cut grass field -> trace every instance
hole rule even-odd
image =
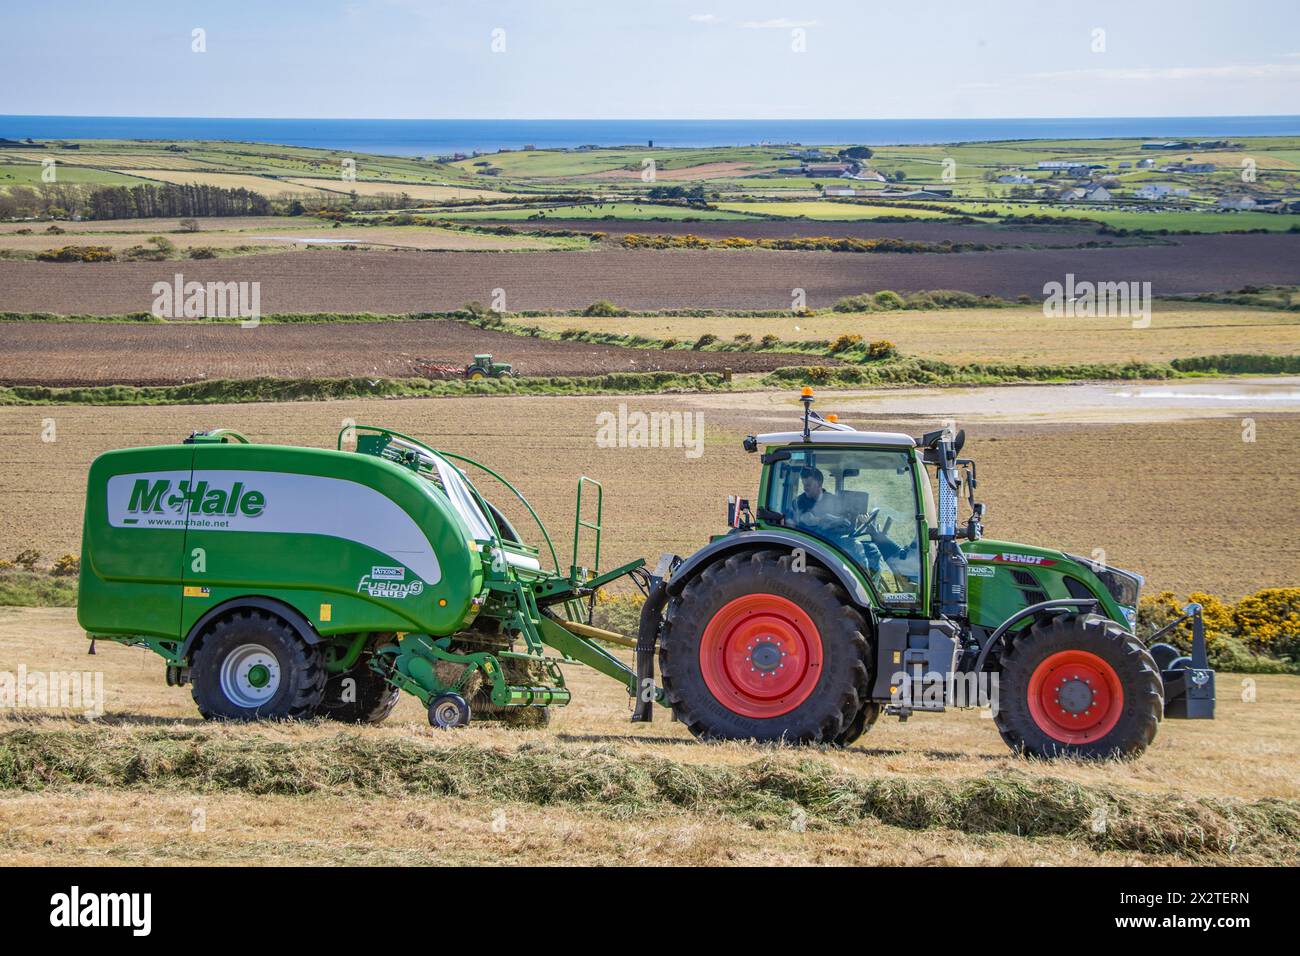
[[[1063,365],[1078,362],[1162,362],[1175,358],[1228,353],[1267,354],[1300,354],[1300,312],[1278,311],[1211,304],[1156,302],[1149,328],[1133,328],[1132,318],[1044,318],[1042,306],[857,314],[829,312],[803,316],[755,317],[638,316],[574,318],[570,316],[529,317],[525,323],[558,333],[569,329],[690,341],[709,333],[726,342],[743,333],[756,341],[771,334],[786,342],[832,341],[843,335],[857,335],[868,341],[890,340],[905,354],[951,362],[1001,362]]]
[[[0,609],[0,670],[103,672],[106,714],[96,723],[50,711],[8,712],[0,722],[0,843],[11,864],[211,864],[488,863],[512,855],[555,863],[1027,865],[1031,864],[1292,865],[1300,858],[1300,735],[1290,717],[1300,700],[1300,678],[1257,676],[1247,703],[1242,678],[1221,674],[1217,721],[1165,723],[1145,758],[1131,763],[1040,762],[1013,757],[978,712],[919,717],[904,724],[887,718],[847,750],[697,743],[660,709],[653,724],[628,724],[626,694],[617,683],[578,666],[565,668],[576,699],[546,729],[516,730],[481,722],[451,734],[432,731],[418,702],[406,695],[389,721],[378,727],[348,728],[322,721],[288,725],[210,725],[198,719],[187,689],[165,687],[161,663],[145,651],[102,644],[92,659],[70,609]]]
[[[458,200],[511,198],[511,194],[496,190],[402,182],[346,181],[341,179],[311,178],[296,177],[282,179],[286,187],[296,185],[312,189],[318,189],[346,194],[352,192],[362,196],[393,195],[406,194],[414,200],[438,202]]]
[[[532,502],[565,551],[563,529],[572,525],[575,481],[583,473],[604,482],[606,523],[601,560],[608,566],[669,551],[688,555],[724,526],[726,494],[750,495],[757,486],[758,462],[740,449],[743,435],[790,428],[797,417],[797,391],[653,396],[483,397],[184,406],[0,408],[0,557],[32,546],[50,558],[79,551],[86,472],[93,457],[112,448],[174,443],[195,430],[226,425],[258,442],[330,446],[345,420],[387,426],[504,470]],[[955,417],[969,433],[967,452],[980,463],[980,497],[989,505],[988,536],[1090,554],[1104,548],[1109,563],[1145,574],[1147,592],[1205,590],[1231,600],[1264,587],[1293,587],[1300,578],[1300,560],[1291,523],[1278,519],[1278,503],[1300,500],[1300,479],[1290,452],[1300,440],[1300,417],[1256,411],[1275,403],[1227,402],[1214,418],[1186,418],[1177,399],[1127,403],[1120,418],[1098,414],[1067,425],[1056,406],[1036,404],[1037,396],[1057,393],[1033,387],[999,388],[827,393],[819,407],[861,427],[919,434]],[[622,406],[632,411],[697,412],[703,416],[703,455],[689,459],[682,448],[597,448],[597,416]],[[1242,414],[1256,421],[1255,442],[1242,442]],[[537,539],[531,518],[510,513],[527,538]],[[41,441],[47,419],[55,423],[57,442]],[[1269,494],[1243,495],[1243,479]],[[1072,396],[1088,388],[1062,386]]]

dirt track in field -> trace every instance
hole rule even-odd
[[[396,377],[421,376],[424,362],[465,366],[474,354],[490,351],[498,361],[511,362],[520,376],[603,374],[613,372],[675,371],[762,371],[807,362],[807,356],[783,353],[664,351],[541,339],[482,329],[452,320],[393,320],[389,321],[285,324],[269,323],[245,330],[236,324],[30,322],[0,323],[0,385],[166,385],[221,378]],[[818,359],[818,364],[838,364],[836,360]]]
[[[805,290],[808,307],[827,307],[843,296],[889,288],[900,292],[942,288],[1006,296],[1042,296],[1044,285],[1074,274],[1076,281],[1147,281],[1155,295],[1230,289],[1249,284],[1300,283],[1300,235],[1183,236],[1176,245],[1089,249],[1012,250],[953,254],[869,254],[761,251],[596,251],[490,255],[460,252],[293,253],[185,263],[62,264],[0,261],[0,310],[109,314],[149,310],[154,282],[171,282],[180,270],[187,281],[260,282],[262,312],[365,311],[396,313],[454,309],[471,300],[492,301],[496,289],[503,290],[507,310],[576,310],[602,298],[631,309],[698,308],[789,309],[794,288]]]

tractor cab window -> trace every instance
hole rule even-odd
[[[792,449],[792,457],[772,464],[766,508],[781,515],[786,526],[818,536],[837,547],[866,572],[879,593],[920,596],[922,573],[917,517],[919,510],[910,450],[815,447]]]

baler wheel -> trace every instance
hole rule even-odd
[[[428,715],[431,726],[445,730],[468,725],[471,717],[470,708],[466,700],[458,694],[452,693],[446,693],[436,698],[429,704]]]
[[[354,667],[347,671],[330,675],[326,683],[324,695],[317,711],[317,716],[347,723],[378,724],[387,718],[395,708],[400,698],[400,690],[387,682],[382,675],[373,670],[367,658],[363,658]],[[350,689],[354,700],[344,700],[345,692]],[[348,679],[354,682],[350,688],[345,683]]]
[[[865,622],[841,586],[827,575],[793,567],[791,556],[774,550],[733,555],[706,567],[670,602],[661,639],[659,660],[666,697],[676,716],[695,736],[708,739],[749,739],[806,744],[835,744],[851,739],[867,725],[869,692],[868,645]],[[863,727],[854,728],[860,715]]]
[[[204,719],[251,720],[305,719],[313,716],[323,696],[327,676],[318,650],[302,641],[287,623],[265,611],[246,609],[218,619],[206,629],[195,652],[190,675],[193,697]]]
[[[1000,692],[995,722],[1005,742],[1017,753],[1042,757],[1072,756],[1090,759],[1138,756],[1152,743],[1163,715],[1163,684],[1158,666],[1143,643],[1114,622],[1096,614],[1062,615],[1034,625],[1027,634],[1018,635],[1001,656]]]

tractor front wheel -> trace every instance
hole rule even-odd
[[[1143,644],[1113,621],[1094,614],[1060,616],[1034,625],[1029,632],[1016,637],[1002,656],[995,722],[1005,742],[1016,752],[1042,757],[1073,756],[1091,759],[1138,756],[1152,743],[1163,715],[1163,685],[1157,664]]]
[[[789,554],[762,551],[731,556],[706,567],[670,602],[660,643],[659,660],[664,688],[675,717],[698,737],[709,739],[748,739],[806,744],[844,744],[861,734],[874,714],[869,705],[869,653],[865,620],[852,606],[845,591],[820,568],[796,569]]]

